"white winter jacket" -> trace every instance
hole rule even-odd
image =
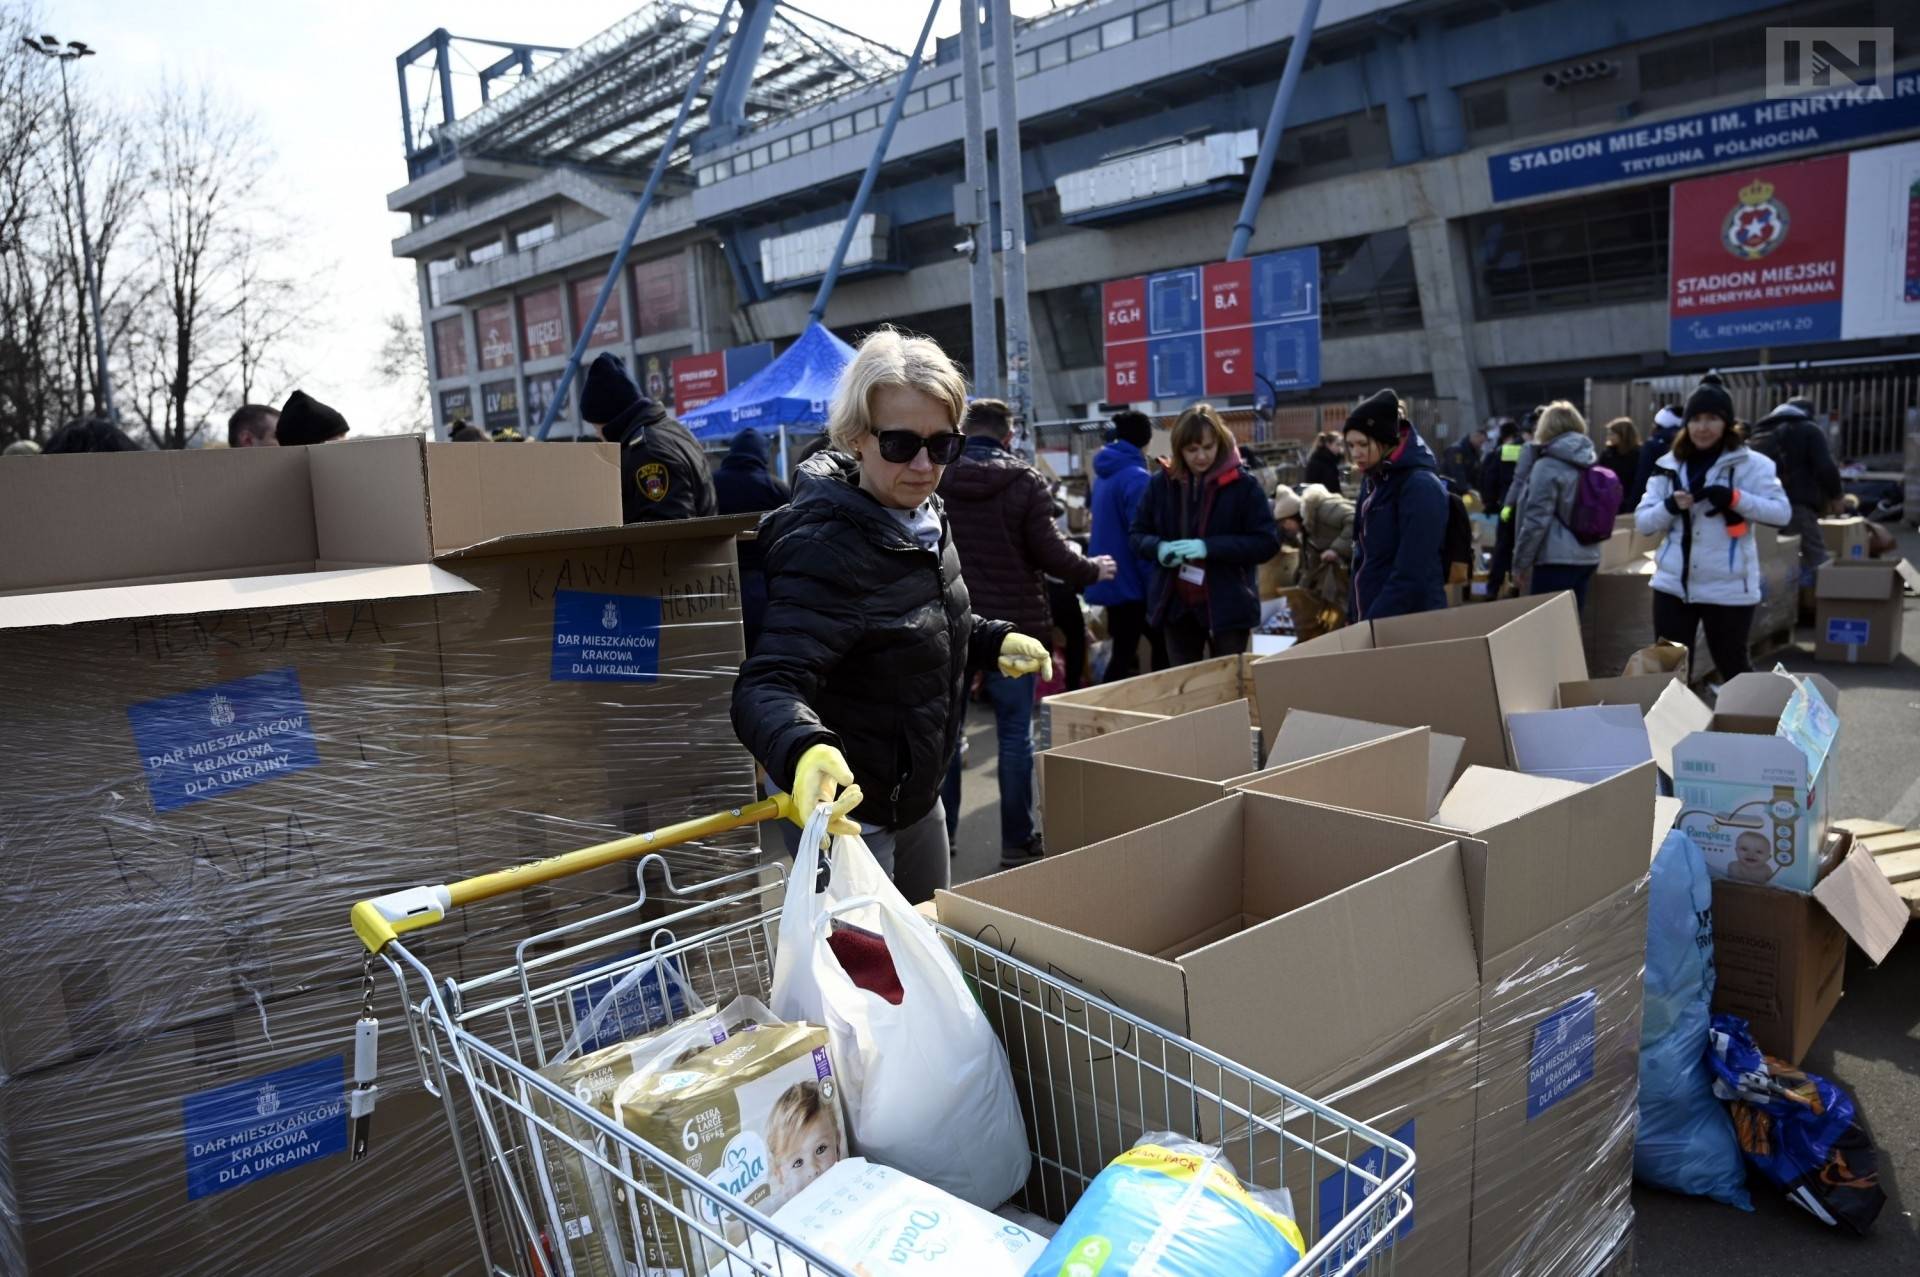
[[[1741,536],[1730,535],[1727,520],[1712,513],[1706,501],[1696,501],[1688,512],[1676,515],[1666,504],[1673,492],[1686,490],[1678,460],[1670,453],[1660,456],[1634,515],[1637,529],[1644,536],[1665,536],[1656,552],[1653,588],[1691,603],[1742,606],[1761,602],[1759,556],[1750,528]],[[1791,519],[1792,509],[1771,459],[1742,445],[1725,450],[1709,469],[1704,486],[1728,486],[1738,494],[1737,512],[1749,523],[1783,528]]]

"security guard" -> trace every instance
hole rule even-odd
[[[610,352],[599,355],[589,368],[581,394],[582,420],[598,429],[603,439],[620,444],[623,521],[629,523],[717,515],[715,490],[705,455],[688,430],[659,404],[645,397],[618,357]]]

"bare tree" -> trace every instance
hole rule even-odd
[[[431,429],[432,413],[429,397],[430,374],[420,321],[416,312],[397,310],[387,314],[384,321],[385,332],[376,356],[375,371],[382,382],[404,392],[409,407],[390,422],[411,433]]]

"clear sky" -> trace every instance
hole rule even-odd
[[[301,387],[341,409],[359,430],[378,430],[399,417],[402,406],[372,373],[385,314],[417,309],[411,265],[391,256],[391,240],[405,230],[405,218],[386,212],[385,196],[405,182],[395,56],[441,25],[458,35],[562,46],[577,44],[639,7],[635,0],[573,0],[564,4],[471,0],[164,0],[39,0],[44,27],[62,40],[82,39],[99,52],[79,65],[91,88],[136,105],[170,72],[202,80],[257,113],[263,135],[277,154],[275,186],[303,229],[299,274],[316,282],[317,325]],[[910,48],[926,9],[885,0],[808,0],[800,7],[901,49]],[[957,32],[961,9],[947,0],[934,28],[936,35]],[[479,103],[470,73],[454,94],[463,111]],[[1045,12],[1048,0],[1014,0],[1015,13]]]

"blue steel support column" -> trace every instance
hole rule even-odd
[[[451,124],[455,118],[452,81],[451,80],[450,33],[444,28],[438,28],[433,34],[436,53],[436,63],[441,92],[442,121],[443,125]]]
[[[775,0],[741,0],[742,12],[733,34],[708,107],[709,126],[696,141],[702,152],[737,138],[746,125],[745,102],[776,6]]]
[[[1227,261],[1244,258],[1255,226],[1258,210],[1269,183],[1285,121],[1317,19],[1321,0],[1305,0],[1299,26],[1293,39],[1261,142],[1260,148],[1227,253]]]
[[[625,261],[667,168],[696,95],[705,79],[707,70],[732,7],[732,0],[722,0],[722,5],[682,99],[676,118],[663,141],[655,163],[588,317],[581,324],[580,331],[556,389],[543,415],[535,437],[544,442],[565,399],[584,353],[619,280]]]
[[[1379,93],[1386,113],[1392,163],[1397,165],[1413,163],[1425,158],[1425,145],[1421,135],[1419,114],[1409,94],[1402,60],[1406,43],[1396,35],[1384,33],[1378,37],[1372,50],[1366,56],[1368,66],[1379,69]]]
[[[821,322],[837,280],[856,225],[870,196],[881,164],[911,88],[934,20],[942,0],[932,0],[912,53],[903,72],[888,114],[872,153],[835,248],[809,313],[809,324]]]
[[[1422,88],[1426,103],[1430,130],[1431,151],[1435,157],[1457,154],[1466,148],[1466,128],[1462,103],[1453,85],[1445,54],[1447,46],[1438,17],[1425,17],[1419,21],[1417,46]]]

